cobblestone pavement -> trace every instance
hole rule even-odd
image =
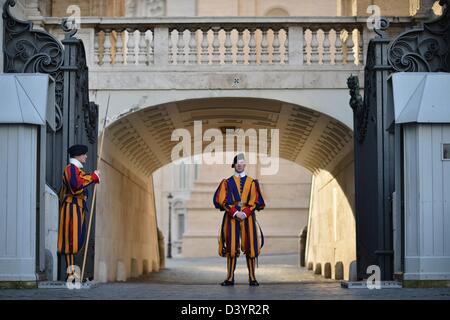
[[[450,288],[420,289],[382,289],[378,290],[360,289],[342,289],[339,281],[327,280],[320,276],[313,275],[312,272],[298,267],[298,258],[296,255],[260,256],[257,277],[261,285],[257,287],[248,287],[247,282],[247,271],[244,257],[239,258],[235,279],[237,283],[234,287],[222,287],[218,285],[224,278],[226,261],[222,258],[188,259],[172,259],[167,262],[167,268],[159,273],[154,273],[146,277],[125,282],[97,284],[89,289],[73,290],[65,289],[6,289],[0,290],[0,299],[151,299],[191,299],[210,300],[219,299],[223,300],[242,299],[256,300],[277,299],[432,299],[450,299]]]

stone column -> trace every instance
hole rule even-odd
[[[434,16],[434,12],[433,12],[432,8],[434,4],[435,0],[421,0],[420,2],[420,6],[414,17],[418,19],[425,20],[426,20]]]
[[[37,29],[43,29],[43,18],[41,13],[39,9],[39,1],[37,0],[23,0],[24,6],[24,13],[25,19],[33,23],[34,28]]]

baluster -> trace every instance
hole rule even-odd
[[[184,31],[178,31],[177,51],[177,64],[185,64],[185,48]]]
[[[363,42],[363,34],[362,32],[358,30],[358,64],[364,64],[364,56],[363,49],[364,51]]]
[[[154,31],[151,31],[151,40],[148,40],[148,44],[147,57],[148,64],[154,64]]]
[[[248,42],[249,50],[248,63],[251,64],[256,64],[256,38],[255,40],[256,29],[254,28],[250,29],[249,28],[250,35],[249,44]]]
[[[173,60],[175,64],[184,64],[185,62],[185,55],[184,48],[186,44],[185,45],[184,38],[184,31],[177,30],[177,34],[176,53]]]
[[[261,54],[260,63],[264,65],[267,65],[269,62],[268,42],[267,31],[268,31],[267,29],[263,29],[262,31],[261,50]]]
[[[272,56],[272,63],[275,64],[279,64],[281,60],[280,55],[280,49],[279,34],[279,30],[273,30],[273,41],[272,45],[273,49]]]
[[[311,30],[312,34],[311,43],[311,64],[317,64],[319,61],[319,51],[318,49],[319,45],[317,37],[317,34],[318,30]]]
[[[136,53],[135,48],[135,30],[133,29],[127,29],[128,33],[127,50],[127,56],[126,63],[130,65],[134,65],[136,63],[136,59],[135,54]]]
[[[324,31],[323,49],[322,62],[325,65],[329,65],[331,62],[331,57],[330,46],[329,35],[330,35],[329,31],[325,31],[324,29],[323,33]]]
[[[202,36],[201,51],[202,49],[201,56],[201,63],[206,65],[209,64],[209,52],[208,33],[208,29],[204,30],[202,30]]]
[[[100,45],[100,32],[98,31],[96,31],[94,37],[94,65],[101,65],[103,62],[101,57],[100,56],[100,49],[99,51]]]
[[[103,63],[107,65],[111,64],[111,40],[110,38],[111,34],[111,30],[105,29],[104,32],[105,39],[104,44],[104,48]]]
[[[227,64],[232,64],[233,62],[232,50],[231,33],[231,29],[227,29],[225,30],[226,36],[224,45],[225,47],[225,52],[224,63]]]
[[[243,36],[244,30],[238,31],[237,51],[236,58],[236,63],[239,64],[244,64],[245,60],[244,53],[244,48],[245,44],[243,38]]]
[[[123,30],[117,30],[116,33],[116,43],[115,60],[115,64],[121,65],[124,61],[123,54]]]
[[[343,64],[343,54],[342,47],[341,34],[341,30],[337,29],[336,30],[335,51],[335,63],[336,65],[340,65]]]
[[[139,30],[139,43],[138,60],[138,64],[141,65],[148,64],[147,59],[147,52],[146,48],[147,48],[146,38],[146,34],[145,30]]]
[[[175,55],[173,52],[173,31],[175,30],[170,30],[169,28],[168,45],[168,63],[171,64],[175,64]]]
[[[306,33],[309,29],[305,29],[303,33],[303,63],[304,65],[309,63],[307,51],[308,44],[306,40],[307,40]]]
[[[284,49],[283,60],[283,64],[289,64],[289,41],[288,32],[286,29],[285,34]]]
[[[347,37],[346,44],[347,51],[346,56],[346,63],[349,64],[353,64],[355,63],[354,50],[353,34],[352,30],[350,30]]]
[[[190,30],[189,50],[189,64],[192,65],[198,64],[197,57],[197,46],[196,31],[197,30],[194,29]]]
[[[212,60],[212,64],[220,64],[221,60],[220,53],[219,49],[220,49],[219,33],[220,29],[219,27],[214,27],[212,28],[213,32],[213,40],[212,47],[213,45]]]

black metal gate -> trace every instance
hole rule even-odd
[[[376,265],[380,267],[382,279],[386,280],[391,278],[393,271],[392,226],[391,195],[394,189],[393,160],[393,132],[389,129],[393,120],[393,114],[386,109],[387,101],[386,86],[390,68],[387,61],[387,47],[390,41],[385,36],[383,31],[388,25],[387,21],[383,19],[381,29],[376,31],[378,37],[370,41],[368,46],[364,85],[364,101],[359,95],[359,85],[356,77],[349,78],[348,82],[352,98],[350,104],[354,112],[355,188],[357,271],[359,279],[366,278],[367,266]]]
[[[10,8],[15,6],[15,0],[7,0],[3,6],[4,36],[3,50],[4,54],[4,73],[45,73],[51,75],[55,82],[55,99],[56,131],[47,130],[46,143],[46,184],[58,193],[62,183],[61,179],[63,170],[69,159],[67,150],[70,145],[80,143],[88,145],[89,149],[88,160],[86,167],[89,171],[95,168],[97,156],[98,114],[98,105],[89,101],[88,74],[84,45],[82,41],[74,37],[77,30],[69,27],[67,21],[63,21],[61,26],[65,33],[65,39],[60,42],[53,36],[45,31],[33,29],[32,23],[16,19],[10,12]],[[92,279],[94,272],[95,221],[95,211],[92,222],[85,276]],[[59,278],[64,277],[66,268],[64,259],[59,259]],[[75,263],[81,267],[83,257],[82,254],[83,248],[75,259]],[[87,204],[88,209],[91,205],[91,196]],[[37,221],[44,221],[39,216]],[[37,258],[42,261],[43,256]],[[89,219],[89,213],[85,219]],[[43,246],[44,242],[38,245]]]
[[[367,278],[366,268],[371,265],[380,266],[381,280],[392,280],[394,273],[393,224],[393,194],[395,190],[395,174],[404,175],[395,171],[395,162],[402,159],[395,159],[395,150],[402,147],[401,132],[395,126],[393,104],[388,102],[388,76],[394,72],[450,72],[450,0],[441,0],[440,4],[445,7],[441,16],[424,23],[419,27],[402,33],[390,41],[383,32],[388,28],[388,20],[382,19],[378,30],[374,31],[379,35],[368,44],[364,81],[364,100],[359,94],[358,77],[349,77],[348,82],[351,97],[350,104],[354,113],[355,191],[357,257],[357,271],[359,279]],[[403,199],[401,195],[401,213],[403,217]],[[403,233],[398,238],[403,240]],[[402,189],[396,191],[402,194]]]

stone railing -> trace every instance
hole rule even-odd
[[[95,68],[118,67],[124,66],[146,68],[175,65],[203,67],[232,65],[237,66],[284,66],[314,65],[322,67],[343,65],[359,67],[364,66],[365,48],[374,31],[367,29],[366,18],[350,17],[288,17],[284,18],[262,17],[192,17],[165,17],[161,18],[82,18],[80,31],[88,31],[89,39],[83,39],[90,50],[90,66]],[[55,28],[59,20],[55,18],[46,18],[45,25]],[[411,21],[407,18],[396,18],[394,22],[400,24]]]

